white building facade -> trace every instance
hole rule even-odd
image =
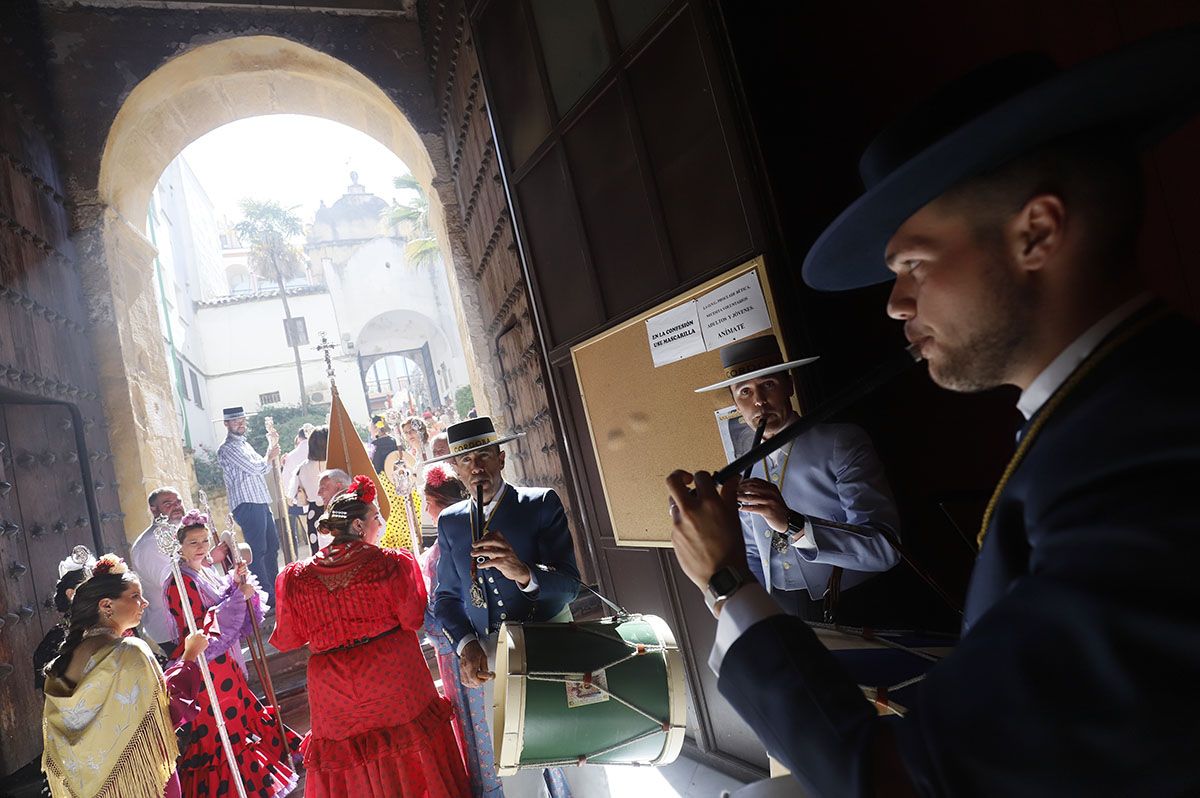
[[[276,283],[254,273],[246,250],[228,230],[222,231],[201,186],[181,155],[164,173],[155,192],[150,227],[152,241],[159,250],[160,307],[165,346],[177,372],[177,407],[188,448],[215,448],[225,436],[220,419],[222,407],[238,405],[253,413],[274,405],[300,405],[302,389],[312,405],[328,404],[331,391],[324,357],[316,347],[324,331],[333,345],[332,360],[339,393],[352,417],[366,426],[371,414],[394,402],[422,409],[452,402],[455,391],[469,380],[447,278],[440,260],[413,267],[405,258],[405,243],[386,222],[387,202],[367,192],[354,175],[345,195],[328,208],[323,203],[307,233],[305,276],[289,280],[285,288],[303,371],[303,389],[285,327],[283,306]]]

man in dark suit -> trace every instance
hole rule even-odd
[[[470,687],[484,687],[490,728],[493,717],[491,709],[497,634],[503,622],[570,621],[569,603],[575,596],[579,583],[573,545],[563,505],[552,489],[518,487],[505,483],[502,474],[506,455],[499,446],[519,436],[499,437],[489,416],[453,424],[446,431],[451,454],[436,460],[447,459],[473,497],[444,510],[438,520],[438,537],[441,554],[437,565],[438,584],[434,601],[434,614],[460,658],[461,680]],[[536,794],[543,775],[527,770],[503,781],[516,794]]]
[[[1193,574],[1200,548],[1198,515],[1190,492],[1200,481],[1200,330],[1142,291],[1134,260],[1141,213],[1141,174],[1136,150],[1194,111],[1200,101],[1200,31],[1187,28],[1061,73],[1041,58],[1015,58],[974,73],[887,129],[867,150],[860,167],[869,190],[825,231],[805,260],[804,279],[817,289],[840,290],[896,277],[887,309],[927,360],[933,381],[955,391],[976,391],[1008,383],[1023,390],[1017,405],[1028,421],[986,515],[958,648],[931,671],[907,717],[881,719],[802,621],[783,615],[747,574],[735,509],[736,479],[717,488],[709,474],[676,472],[667,480],[676,506],[675,548],[685,572],[708,596],[719,623],[710,665],[719,673],[719,690],[804,786],[817,795],[1116,796],[1200,795],[1200,726],[1190,705],[1200,664],[1200,583]]]

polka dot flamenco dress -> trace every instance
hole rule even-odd
[[[210,609],[215,611],[221,634],[212,640],[205,654],[246,793],[249,798],[270,798],[289,794],[296,786],[297,776],[292,767],[292,751],[299,752],[300,738],[288,728],[286,740],[282,739],[272,709],[263,706],[247,684],[240,646],[242,633],[250,633],[246,600],[231,578],[206,569],[202,574],[184,566],[182,570],[188,599],[195,617],[200,624]],[[192,722],[187,746],[182,746],[178,767],[183,798],[212,798],[237,795],[215,721],[214,710],[207,691],[202,689],[197,698],[199,713]],[[166,586],[165,597],[170,612],[180,631],[180,640],[186,635],[186,621],[183,617],[177,589],[172,579]],[[252,601],[255,613],[261,618],[266,596],[260,592]],[[172,654],[175,659],[183,653],[181,643]]]
[[[320,798],[457,798],[470,795],[469,780],[451,723],[452,712],[449,702],[438,694],[417,640],[428,599],[415,557],[409,551],[381,549],[360,541],[332,544],[309,559],[289,565],[278,577],[276,627],[270,642],[282,651],[308,645],[312,653],[308,664],[307,683],[312,729],[302,744],[306,774],[306,796]]]

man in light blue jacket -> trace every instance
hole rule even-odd
[[[899,520],[884,469],[866,432],[854,424],[823,423],[754,466],[749,478],[742,481],[737,495],[749,569],[788,613],[812,621],[826,620],[825,597],[853,587],[894,566],[900,558],[885,536],[899,537]],[[754,430],[765,423],[763,438],[767,440],[800,418],[791,401],[795,391],[789,370],[817,358],[785,362],[774,334],[742,340],[722,348],[720,354],[727,379],[697,390],[701,392],[729,388],[744,422]]]

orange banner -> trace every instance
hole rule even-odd
[[[376,484],[377,498],[381,513],[386,522],[390,512],[390,505],[379,476],[375,472],[365,447],[354,427],[352,421],[339,397],[336,386],[332,390],[332,401],[329,422],[329,434],[326,467],[342,469],[352,477],[361,474],[369,475]]]

